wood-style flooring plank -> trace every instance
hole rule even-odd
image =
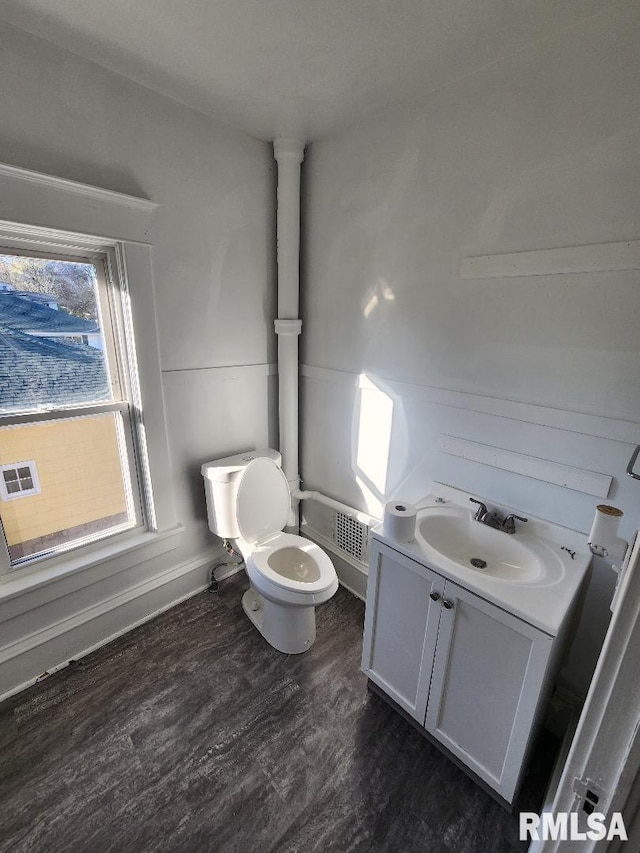
[[[217,594],[199,594],[0,705],[0,851],[8,853],[142,853],[179,851],[289,853],[508,853],[527,848],[517,841],[517,822],[376,695],[371,694],[359,669],[364,606],[343,589],[317,611],[317,641],[307,653],[290,657],[272,649],[249,622],[239,605],[247,577],[240,575],[223,582]],[[543,741],[521,799],[527,811],[539,805],[555,744]]]

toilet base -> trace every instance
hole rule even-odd
[[[275,649],[286,654],[300,654],[311,648],[316,637],[315,606],[289,606],[275,603],[264,598],[252,587],[244,593],[242,600],[243,610],[267,642]]]

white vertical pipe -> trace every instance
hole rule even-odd
[[[274,143],[274,155],[278,166],[277,211],[278,318],[275,322],[275,330],[278,337],[279,411],[279,444],[283,462],[283,469],[292,492],[299,489],[298,432],[298,336],[302,330],[299,316],[300,176],[305,143],[294,139],[276,139]],[[298,527],[298,500],[293,500],[289,527]]]

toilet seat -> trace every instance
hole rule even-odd
[[[255,589],[266,599],[278,605],[308,607],[322,603],[332,597],[338,586],[337,574],[331,560],[321,547],[304,537],[283,532],[289,516],[291,499],[288,482],[283,471],[272,458],[261,456],[249,461],[241,475],[236,497],[236,518],[241,537],[238,542],[244,557],[248,575]]]
[[[281,532],[264,541],[256,543],[248,554],[248,561],[266,579],[279,588],[306,594],[320,594],[333,586],[336,578],[335,568],[328,555],[315,543],[301,536]],[[303,576],[305,566],[301,567],[301,577],[297,578],[285,574],[273,566],[278,563],[271,558],[288,548],[295,552],[302,552],[304,562],[309,562],[309,568],[317,570],[317,576],[306,580]],[[296,561],[300,557],[292,552],[288,561],[286,557],[284,561],[294,565],[294,575]]]
[[[240,476],[236,499],[236,516],[238,528],[242,539],[251,545],[259,542],[281,531],[287,523],[290,510],[291,500],[288,481],[283,471],[270,457],[258,457],[250,461]]]

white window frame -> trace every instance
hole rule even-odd
[[[151,235],[153,215],[158,206],[147,200],[11,166],[0,164],[0,244],[47,252],[52,246],[65,248],[72,255],[88,252],[107,252],[119,284],[126,288],[122,293],[124,320],[132,336],[134,316],[137,360],[137,391],[144,402],[144,418],[141,407],[132,413],[142,454],[141,487],[147,503],[147,517],[142,529],[133,530],[40,561],[36,565],[9,573],[10,563],[4,537],[0,536],[0,603],[34,591],[72,575],[74,588],[94,582],[97,568],[104,578],[177,548],[184,531],[176,516],[158,348],[153,280]]]
[[[0,465],[0,498],[4,501],[10,501],[38,494],[41,492],[36,463],[33,459],[25,461],[15,462]],[[21,485],[19,492],[10,493],[7,489],[4,473],[5,471],[21,469],[25,467],[29,469],[32,482],[32,489],[23,489]],[[18,483],[22,479],[18,477]]]
[[[71,253],[67,245],[37,244],[26,234],[21,240],[0,243],[0,254],[59,260],[63,262],[91,264],[96,270],[99,325],[102,331],[112,400],[54,405],[0,415],[0,427],[16,427],[33,423],[89,417],[101,414],[118,414],[123,428],[118,427],[127,514],[131,520],[125,523],[14,561],[5,555],[5,573],[21,571],[86,545],[116,536],[126,531],[154,530],[156,525],[152,492],[144,473],[148,468],[146,446],[140,439],[142,435],[142,405],[132,320],[129,314],[128,285],[123,265],[119,261],[117,247],[97,249],[79,248]],[[3,535],[1,547],[8,552],[6,540]]]

